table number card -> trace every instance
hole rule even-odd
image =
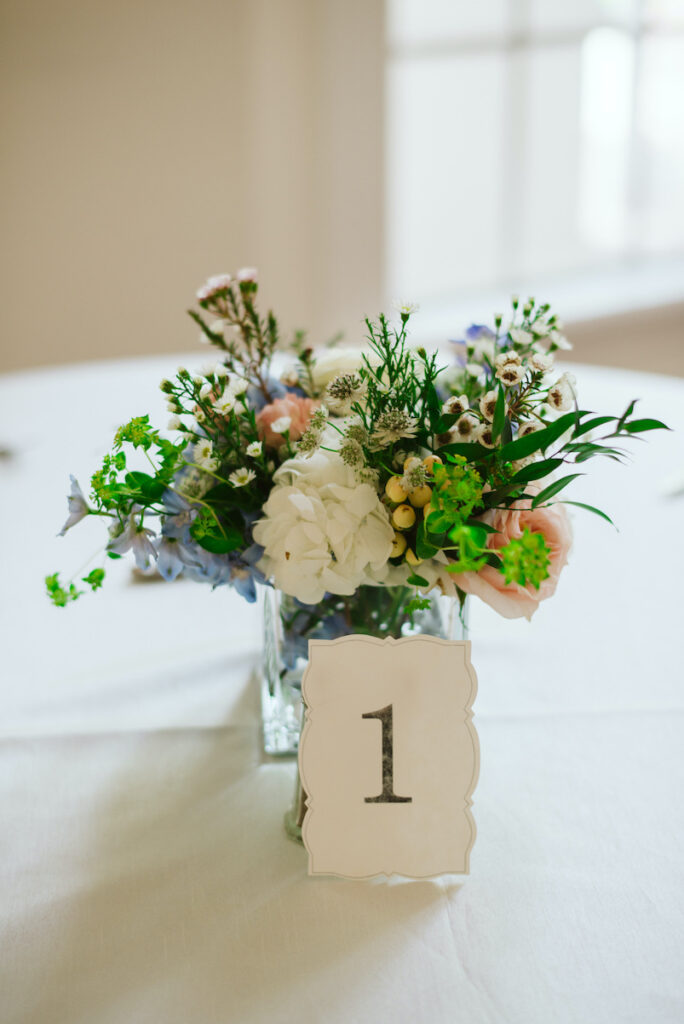
[[[479,748],[471,711],[478,683],[470,659],[470,643],[419,636],[394,640],[352,635],[329,641],[309,641],[309,664],[302,683],[306,714],[299,755],[300,771],[308,802],[302,836],[309,855],[309,874],[365,878],[380,874],[424,878],[446,873],[468,874],[470,853],[476,832],[470,806],[479,771]]]

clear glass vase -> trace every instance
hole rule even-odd
[[[329,595],[318,605],[306,605],[270,587],[262,587],[264,626],[263,664],[261,681],[264,752],[273,756],[293,756],[297,753],[302,720],[301,681],[308,662],[308,639],[334,639],[351,634],[371,635],[379,638],[427,635],[454,640],[467,639],[467,599],[448,598],[435,591],[430,596],[430,608],[410,612],[406,609],[415,591],[410,587],[362,586],[351,598]],[[288,834],[301,841],[301,826],[305,809],[305,797],[297,774],[293,805],[286,815],[285,824]]]

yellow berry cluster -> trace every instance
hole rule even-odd
[[[402,477],[396,475],[389,478],[385,487],[386,500],[393,506],[391,513],[391,523],[395,530],[391,558],[398,558],[403,556],[405,561],[412,567],[419,565],[422,561],[408,543],[406,532],[412,530],[416,523],[417,517],[430,502],[432,495],[432,487],[427,483],[407,491]],[[422,465],[428,477],[433,475],[434,465],[443,461],[437,456],[431,455],[423,459],[413,456],[406,459],[403,468],[405,474]]]

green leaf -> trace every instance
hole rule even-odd
[[[221,554],[230,552],[241,546],[243,542],[243,537],[241,532],[230,527],[225,530],[226,535],[206,534],[201,537],[194,537],[195,541],[204,549],[216,554]]]
[[[438,548],[430,543],[426,537],[425,521],[424,519],[419,522],[416,534],[416,555],[422,559],[430,559],[437,553]]]
[[[616,419],[616,417],[610,416],[598,416],[588,420],[578,426],[575,432],[575,437],[580,436],[596,428]]]
[[[492,426],[492,439],[495,443],[502,433],[506,417],[505,412],[505,399],[503,385],[499,383],[498,393],[495,408],[494,416]]]
[[[638,400],[634,398],[630,403],[625,411],[619,419],[617,423],[617,429],[620,430],[626,422],[633,411]]]
[[[544,450],[577,422],[579,417],[585,413],[573,411],[562,416],[547,427],[541,429],[509,443],[501,448],[498,453],[500,458],[505,461],[514,461],[527,456],[539,450]]]
[[[439,448],[439,454],[440,456],[453,454],[463,456],[471,463],[477,463],[494,456],[494,449],[489,449],[477,443],[460,443],[456,442]]]
[[[139,490],[143,497],[149,501],[155,501],[163,494],[166,485],[162,482],[157,480],[150,475],[139,471],[133,471],[126,474],[125,479],[126,484],[133,490]]]
[[[632,433],[643,432],[656,429],[670,430],[670,428],[662,422],[658,420],[649,418],[643,418],[624,423],[624,428],[627,432]]]
[[[585,503],[564,499],[559,503],[572,505],[584,509],[593,513],[605,520],[617,529],[617,528],[612,520],[607,514],[595,507]]]
[[[585,474],[578,473],[576,474],[570,474],[555,481],[549,485],[533,498],[532,503],[532,508],[535,508],[547,501],[551,497],[558,493],[563,489],[571,482],[578,477]]]
[[[564,461],[560,459],[553,458],[535,462],[519,470],[512,479],[512,482],[521,483],[539,479],[549,474],[559,467]]]
[[[429,585],[428,581],[414,572],[407,578],[407,583],[416,586],[420,586],[425,587]]]

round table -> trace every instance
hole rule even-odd
[[[554,599],[542,606],[532,622],[502,620],[482,604],[471,607],[473,661],[480,678],[475,720],[481,743],[481,776],[472,807],[479,828],[468,881],[460,888],[447,878],[429,881],[310,879],[305,851],[286,838],[281,819],[291,795],[295,762],[270,760],[260,754],[258,690],[252,676],[260,645],[259,611],[231,592],[193,585],[134,582],[128,562],[111,562],[104,589],[66,609],[54,609],[43,596],[42,577],[58,569],[71,576],[102,544],[102,524],[87,522],[61,540],[54,537],[65,519],[69,472],[86,484],[120,421],[148,410],[163,424],[168,417],[157,384],[178,357],[70,366],[0,378],[3,570],[3,666],[0,716],[1,1014],[4,1024],[224,1024],[228,1022],[444,1022],[525,1024],[674,1023],[684,1016],[683,840],[682,672],[684,498],[666,494],[674,475],[684,472],[684,379],[576,366],[582,408],[619,413],[634,396],[642,413],[662,418],[677,430],[634,445],[634,466],[594,461],[569,496],[602,507],[615,519],[620,532],[587,513],[574,511],[576,544]]]

